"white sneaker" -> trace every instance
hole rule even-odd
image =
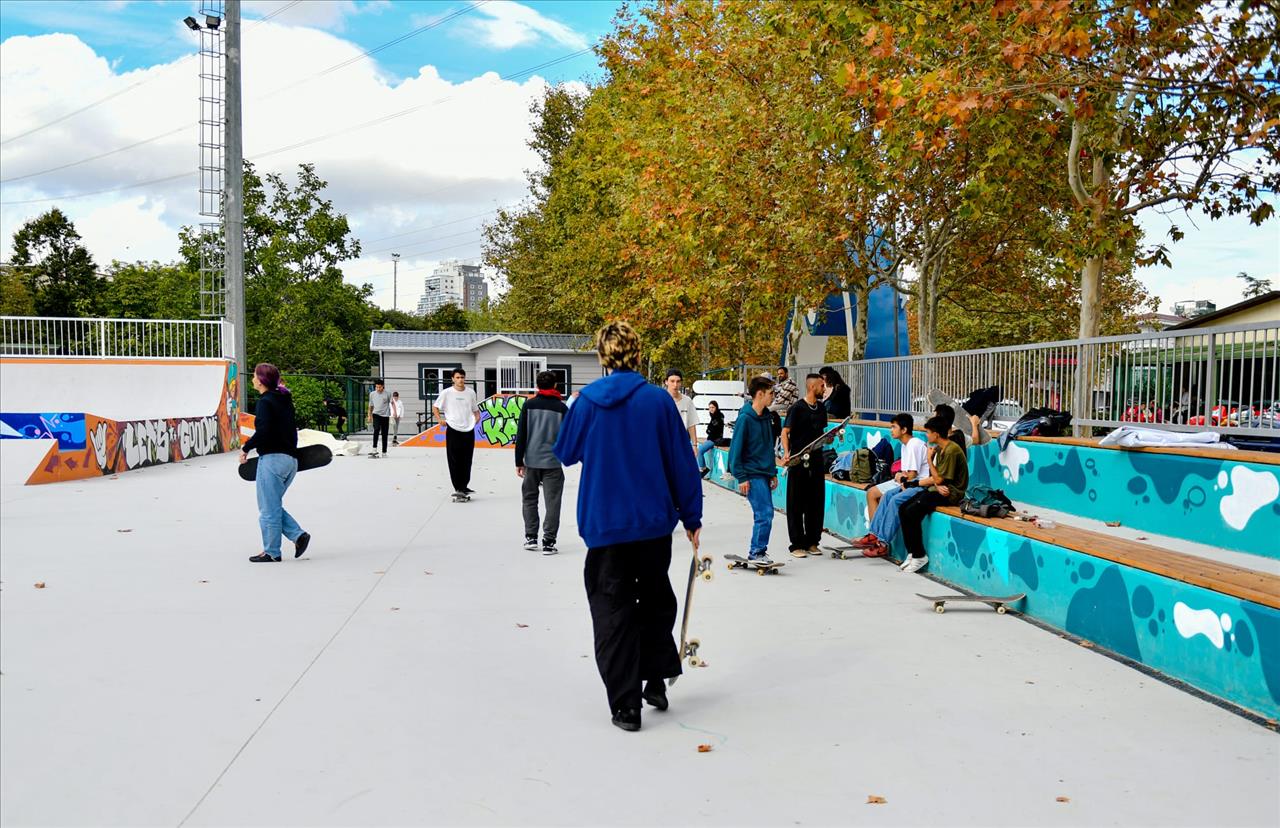
[[[917,572],[927,566],[929,560],[927,555],[918,558],[914,557],[909,557],[903,566],[902,571],[909,574]]]
[[[748,558],[751,563],[763,565],[772,565],[774,562],[767,553],[758,556],[750,557]]]

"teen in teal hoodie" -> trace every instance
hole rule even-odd
[[[773,521],[772,491],[777,488],[777,470],[773,448],[772,416],[768,409],[773,400],[774,382],[767,377],[754,377],[747,388],[752,398],[751,405],[740,410],[734,425],[734,434],[729,451],[728,464],[729,473],[738,481],[740,493],[746,496],[753,512],[753,527],[748,556],[750,560],[763,563],[772,562],[766,554]]]

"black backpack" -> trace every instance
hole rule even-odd
[[[894,460],[894,453],[889,440],[882,439],[871,448],[874,459],[874,466],[870,485],[877,485],[892,479],[892,467]]]

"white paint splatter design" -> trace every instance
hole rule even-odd
[[[1230,618],[1224,613],[1221,617],[1211,609],[1193,610],[1183,602],[1176,602],[1173,611],[1173,618],[1176,629],[1183,638],[1189,639],[1197,635],[1204,635],[1216,648],[1221,649],[1224,645],[1223,627],[1230,624]]]
[[[1019,479],[1021,469],[1030,459],[1030,451],[1018,444],[1016,440],[1011,440],[998,456],[999,462],[1002,468],[1004,478],[1008,481],[1016,484]]]
[[[1280,482],[1274,473],[1263,471],[1256,472],[1243,465],[1234,465],[1230,471],[1231,493],[1220,499],[1220,512],[1226,524],[1237,531],[1243,530],[1251,518],[1258,510],[1275,502],[1280,494]]]

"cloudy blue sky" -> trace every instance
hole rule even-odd
[[[579,54],[607,32],[619,4],[608,0],[493,0],[476,4],[474,0],[246,0],[244,36],[245,150],[262,171],[289,173],[300,162],[314,162],[365,245],[362,258],[346,267],[352,281],[374,283],[378,303],[392,305],[390,253],[401,252],[398,305],[413,307],[422,289],[422,277],[442,259],[480,256],[480,226],[499,207],[521,199],[525,172],[536,160],[526,146],[529,105],[548,83],[589,81],[599,75],[594,54]],[[5,0],[0,3],[0,251],[7,259],[9,239],[22,222],[57,204],[72,216],[98,262],[176,257],[178,227],[196,222],[197,39],[179,21],[199,8],[198,0]],[[1224,305],[1240,298],[1239,270],[1271,279],[1280,288],[1280,224],[1255,228],[1239,217],[1217,221],[1180,215],[1172,219],[1189,235],[1171,249],[1175,267],[1146,269],[1141,276],[1167,309],[1175,300],[1206,297]],[[1150,241],[1165,238],[1171,219],[1150,214],[1142,220]],[[403,38],[365,58],[360,54]]]

